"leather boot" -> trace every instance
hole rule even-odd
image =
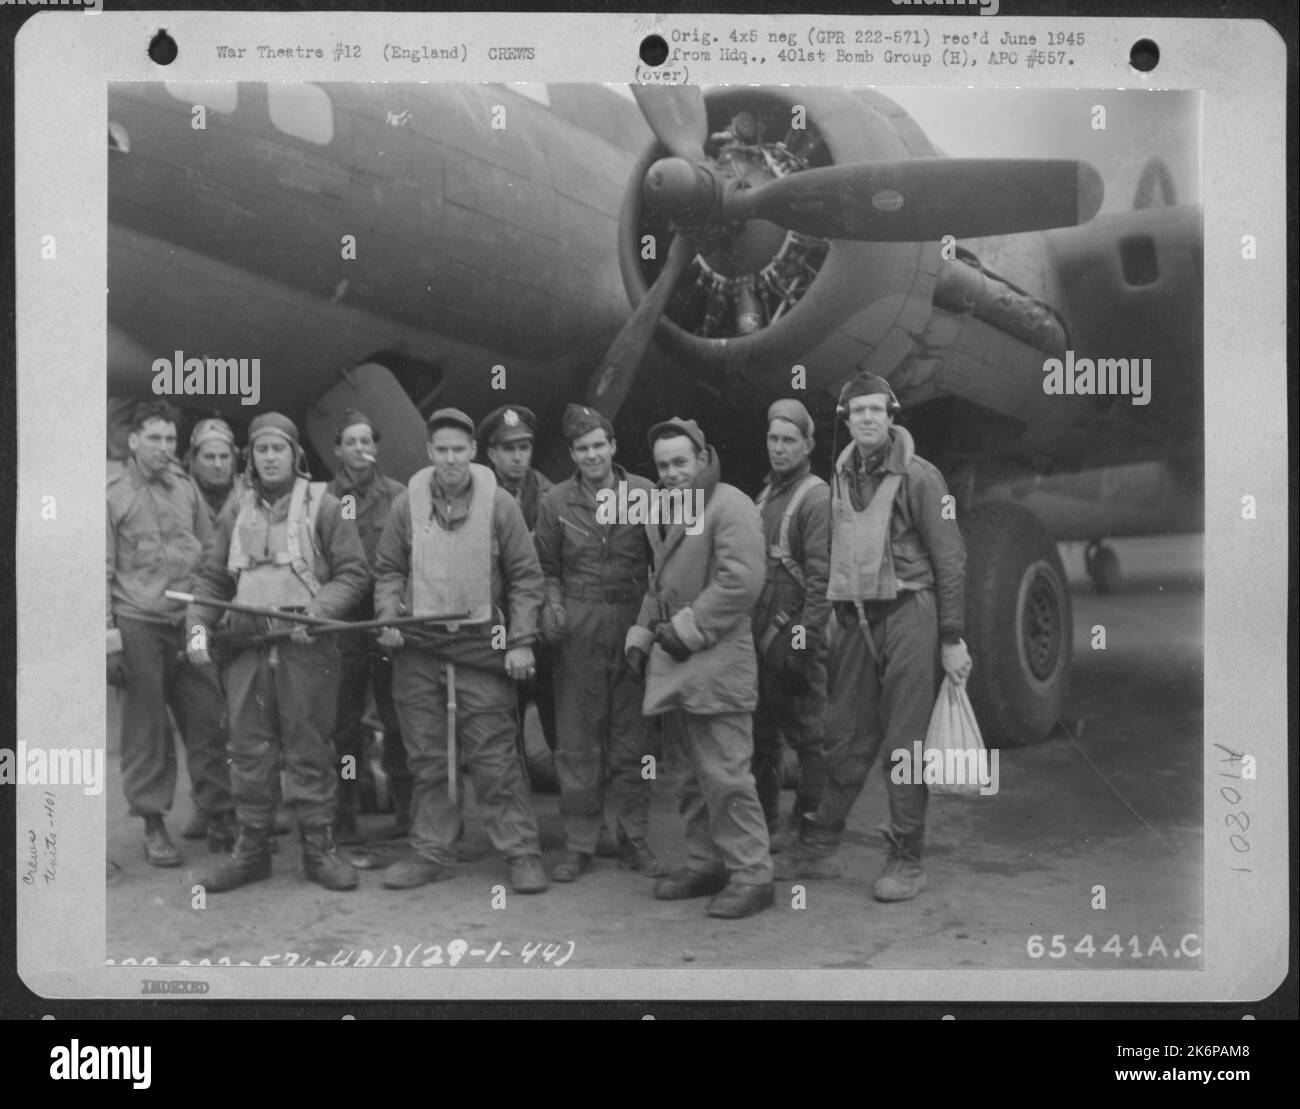
[[[725,870],[705,873],[682,868],[660,878],[653,888],[653,896],[660,900],[679,900],[719,894],[727,887],[728,875]]]
[[[209,852],[215,854],[228,854],[233,850],[238,834],[237,821],[233,810],[213,815],[207,822],[207,844]]]
[[[647,877],[662,877],[668,873],[668,868],[653,852],[645,840],[639,837],[625,839],[622,844],[620,854],[620,865],[631,869]]]
[[[214,865],[196,880],[209,892],[224,892],[252,882],[268,879],[271,873],[270,842],[272,835],[271,829],[266,827],[256,827],[240,824],[232,853],[227,859]]]
[[[890,902],[909,900],[915,897],[926,887],[927,879],[920,862],[923,833],[904,835],[894,834],[892,830],[885,833],[891,846],[884,870],[874,884],[872,893],[877,901]]]
[[[143,849],[147,861],[151,866],[168,868],[182,865],[182,856],[169,837],[161,814],[144,816],[144,838]]]
[[[590,868],[592,861],[592,854],[566,849],[562,858],[552,870],[551,875],[554,881],[564,883],[576,881],[580,875]]]
[[[759,885],[730,882],[723,890],[710,900],[706,907],[706,912],[709,916],[728,919],[738,919],[750,916],[774,905],[774,886],[771,882]]]
[[[303,868],[306,878],[330,890],[343,891],[356,889],[360,881],[356,869],[338,853],[329,824],[302,827]]]
[[[820,825],[813,816],[800,816],[798,837],[779,858],[774,860],[774,877],[779,880],[816,879],[833,879],[842,876],[843,869],[839,854],[839,842],[842,829],[838,832]]]

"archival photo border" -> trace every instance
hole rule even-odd
[[[17,967],[44,998],[659,999],[1209,1001],[1266,997],[1288,972],[1288,874],[1285,44],[1260,21],[1014,17],[991,16],[631,15],[45,12],[16,37],[17,731],[0,775],[17,793]],[[876,485],[895,492],[888,541],[869,542]],[[98,694],[99,620],[106,607],[110,680]],[[911,648],[925,680],[891,685]],[[107,533],[107,597],[98,580],[100,528]]]

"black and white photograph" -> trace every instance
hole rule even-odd
[[[108,776],[109,958],[399,964],[553,961],[592,967],[814,967],[1125,966],[1133,937],[1149,967],[1194,970],[1201,959],[1202,272],[1198,94],[749,87],[633,90],[597,85],[155,84],[109,88],[109,615],[119,634]],[[476,482],[497,489],[489,549],[457,520],[420,604],[416,534]],[[671,489],[680,447],[703,505],[700,521],[635,519],[635,496],[602,518],[599,491]],[[941,697],[972,713],[970,757],[948,758],[930,720]],[[490,589],[492,613],[455,632],[429,618]],[[1097,933],[1092,901],[1116,902]],[[871,513],[887,479],[893,511]],[[295,611],[300,631],[264,610]]]
[[[1250,643],[1214,632],[1208,535],[1252,520],[1274,484],[1209,491],[1207,453],[1232,392],[1207,356],[1211,89],[1098,79],[1086,53],[1096,21],[959,21],[831,21],[633,16],[641,61],[634,79],[590,81],[552,60],[520,80],[466,79],[485,63],[534,56],[499,34],[468,46],[442,34],[206,34],[201,68],[104,82],[103,280],[105,592],[98,592],[94,529],[78,527],[83,627],[105,610],[104,742],[14,757],[27,786],[95,818],[76,841],[77,874],[95,882],[102,834],[104,968],[248,968],[240,996],[504,994],[533,989],[617,991],[621,972],[683,972],[696,996],[763,994],[911,997],[908,975],[983,973],[977,995],[1136,999],[1194,994],[1214,959],[1210,921],[1225,883],[1256,881],[1259,781],[1286,739],[1212,727],[1207,669]],[[38,889],[58,864],[48,839],[19,849],[19,881]],[[506,987],[474,985],[474,970],[518,971]],[[940,67],[971,67],[980,84],[934,79]],[[74,467],[96,473],[98,442],[85,441]],[[1234,223],[1232,257],[1257,248]],[[348,68],[355,51],[386,78]]]

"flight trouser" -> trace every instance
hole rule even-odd
[[[640,605],[639,594],[614,601],[566,597],[566,637],[560,646],[556,691],[560,731],[554,764],[561,791],[560,806],[568,849],[589,854],[595,853],[608,802],[612,822],[621,840],[640,841],[647,836],[651,781],[642,778],[643,757],[651,753],[650,731],[642,711],[645,684],[629,671],[623,648],[627,630],[636,620]]]
[[[910,857],[920,858],[928,793],[924,783],[899,784],[890,773],[894,751],[904,751],[910,761],[914,742],[924,742],[937,693],[938,626],[933,591],[924,590],[906,593],[897,607],[870,626],[880,661],[873,657],[857,619],[841,629],[830,659],[830,699],[825,724],[827,781],[809,842],[828,847],[838,846],[849,813],[864,785],[870,768],[883,743],[890,766],[885,769],[893,841]]]
[[[688,870],[712,874],[725,869],[734,884],[767,884],[773,880],[767,827],[750,770],[753,747],[750,713],[692,714],[678,709],[664,717],[664,747],[685,825]]]
[[[283,764],[283,800],[302,828],[334,822],[337,784],[330,738],[335,720],[339,667],[337,647],[326,638],[305,646],[286,641],[239,650],[227,672],[227,695],[230,713],[231,780],[239,823],[258,828],[272,827],[281,793],[280,771]]]
[[[782,673],[767,666],[760,659],[758,675],[759,699],[753,722],[754,748],[753,771],[757,792],[770,830],[775,828],[780,808],[780,794],[783,782],[782,738],[797,753],[799,765],[799,777],[796,798],[795,814],[815,812],[821,799],[826,777],[824,750],[824,717],[827,707],[827,677],[825,665],[819,660],[810,666],[809,692],[793,695],[784,689]]]
[[[557,748],[557,705],[555,687],[556,676],[552,653],[547,647],[535,643],[533,647],[536,671],[532,679],[516,682],[517,727],[521,748],[526,711],[529,704],[535,704],[545,743],[550,751],[554,752]]]
[[[210,817],[232,810],[230,774],[226,763],[227,719],[217,666],[194,667],[184,656],[184,632],[181,626],[118,617],[116,623],[122,638],[125,681],[121,701],[121,737],[120,766],[124,790],[132,815],[148,816],[166,813],[172,806],[177,774],[177,757],[167,716],[170,706],[184,744],[195,807]]]
[[[354,810],[357,803],[355,789],[343,777],[343,758],[353,757],[353,781],[360,782],[370,774],[364,759],[364,733],[363,720],[368,688],[373,686],[376,709],[383,729],[382,765],[394,797],[404,797],[408,791],[403,788],[411,781],[397,715],[392,696],[392,666],[388,658],[379,653],[372,640],[357,633],[349,633],[337,636],[340,655],[337,711],[332,743],[340,780],[340,810],[349,791],[350,803]]]
[[[455,666],[458,764],[471,766],[476,801],[493,847],[507,858],[540,854],[536,817],[517,746],[514,685],[503,670],[499,675],[467,666]],[[447,665],[428,652],[406,646],[393,659],[393,694],[413,780],[410,843],[416,855],[448,865],[456,862],[454,843],[461,825],[460,803],[453,805],[448,797],[447,726]]]

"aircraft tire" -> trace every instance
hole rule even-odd
[[[965,512],[962,526],[967,548],[965,637],[974,665],[967,688],[985,741],[989,747],[1017,747],[1042,740],[1058,720],[1069,689],[1073,631],[1070,593],[1057,547],[1031,512],[1014,505],[994,501]]]

